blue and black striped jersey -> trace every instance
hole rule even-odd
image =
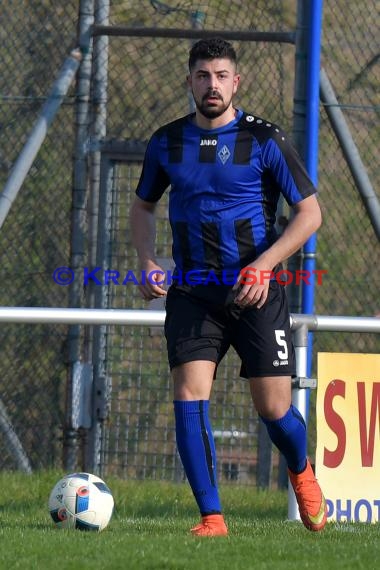
[[[316,192],[298,155],[286,135],[278,126],[265,120],[238,110],[235,119],[227,125],[207,131],[196,126],[193,121],[194,115],[185,116],[162,127],[155,132],[148,143],[142,171],[136,192],[143,201],[157,202],[170,185],[169,204],[169,217],[173,235],[173,257],[177,270],[185,272],[194,270],[202,274],[210,272],[236,275],[236,271],[250,264],[278,238],[275,230],[276,210],[280,193],[293,205]]]

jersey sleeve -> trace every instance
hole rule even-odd
[[[296,151],[285,132],[274,126],[272,135],[266,142],[262,149],[263,155],[264,166],[270,170],[271,174],[290,207],[291,206],[318,192],[310,179],[305,167]]]
[[[160,137],[155,133],[151,138],[147,146],[144,158],[142,170],[136,190],[137,196],[143,200],[150,202],[157,202],[161,197],[170,183],[170,181],[167,174],[160,163]]]

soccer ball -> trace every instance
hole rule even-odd
[[[73,473],[67,475],[57,482],[50,494],[48,506],[50,514],[56,526],[61,529],[76,529],[90,531],[102,531],[109,523],[113,513],[114,501],[111,491],[102,479],[92,474],[86,473]]]

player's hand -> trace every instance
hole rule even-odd
[[[255,306],[259,309],[264,305],[268,296],[270,279],[274,275],[272,269],[268,268],[259,258],[250,265],[243,268],[240,272],[237,281],[232,289],[239,290],[235,298],[235,303],[243,308],[249,306]]]
[[[167,292],[164,287],[166,275],[162,268],[153,261],[147,261],[141,268],[141,278],[140,283],[138,286],[140,292],[144,299],[148,301],[166,296]]]

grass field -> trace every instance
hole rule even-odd
[[[322,533],[310,533],[299,522],[287,522],[287,492],[261,491],[246,487],[222,487],[221,491],[230,534],[227,538],[199,539],[188,534],[189,527],[198,521],[198,514],[187,485],[161,482],[141,482],[106,479],[114,494],[116,509],[109,526],[101,534],[59,530],[54,527],[47,509],[48,496],[54,484],[64,474],[51,472],[30,475],[6,473],[0,474],[0,569],[35,569],[112,570],[116,569],[209,570],[254,570],[339,569],[360,569],[373,570],[378,567],[380,558],[380,538],[378,525],[330,523]]]

